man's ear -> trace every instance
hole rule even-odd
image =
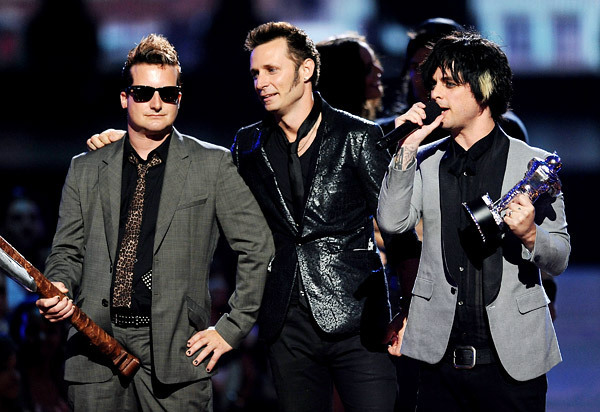
[[[309,58],[305,59],[301,66],[301,71],[302,77],[305,82],[310,80],[314,73],[315,67],[315,61]]]
[[[123,109],[126,109],[128,106],[128,100],[127,95],[123,90],[120,94],[121,105]]]

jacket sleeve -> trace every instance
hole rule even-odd
[[[388,170],[383,180],[379,196],[379,202],[377,212],[377,221],[381,230],[388,233],[403,233],[414,228],[421,216],[422,210],[422,183],[420,170],[417,169],[416,160],[408,169],[403,171],[395,167],[393,158],[389,165]]]
[[[229,152],[224,152],[219,168],[218,175],[216,206],[217,219],[230,246],[238,255],[236,287],[228,302],[231,308],[230,313],[224,314],[214,327],[224,339],[233,347],[237,347],[243,338],[249,333],[257,318],[266,279],[268,267],[274,253],[274,249],[271,232],[258,205],[250,191],[238,173]]]
[[[381,183],[386,170],[386,167],[390,160],[389,153],[385,150],[380,150],[376,148],[376,143],[382,136],[382,132],[380,126],[369,126],[362,136],[357,158],[358,163],[357,168],[361,183],[363,187],[369,210],[374,216],[376,212],[379,192]]]
[[[533,251],[529,252],[523,245],[522,250],[522,257],[527,260],[535,264],[540,270],[554,276],[561,274],[567,268],[571,248],[570,245],[570,237],[567,231],[567,225],[565,211],[564,197],[561,193],[553,202],[544,202],[541,198],[537,201],[545,205],[543,209],[536,207],[536,237]],[[541,217],[538,212],[544,211]],[[539,206],[537,202],[535,206]]]
[[[80,283],[83,269],[84,241],[84,223],[79,188],[77,184],[81,177],[77,174],[77,156],[71,160],[71,163],[62,192],[57,229],[52,244],[52,248],[45,265],[45,276],[53,282],[60,281],[69,289],[68,295],[73,298]]]

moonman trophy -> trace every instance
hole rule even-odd
[[[507,194],[494,203],[488,194],[469,202],[464,202],[463,205],[473,221],[479,233],[484,244],[486,244],[500,234],[504,228],[504,214],[507,207],[514,197],[521,193],[527,195],[533,204],[542,193],[547,193],[554,198],[561,194],[561,184],[557,174],[562,165],[560,157],[554,153],[543,160],[539,158],[534,158],[529,162],[527,171],[523,179],[514,186]]]
[[[69,318],[74,327],[89,339],[92,344],[97,347],[102,354],[110,359],[120,374],[126,377],[132,377],[140,367],[139,359],[125,351],[118,342],[95,323],[78,307],[74,305],[74,314]],[[43,299],[58,296],[63,299],[66,295],[59,291],[53,284],[2,237],[0,235],[0,271],[5,273],[30,292],[37,292]]]

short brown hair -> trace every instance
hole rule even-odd
[[[305,31],[287,22],[271,22],[260,25],[249,32],[245,41],[245,49],[251,52],[258,46],[269,42],[278,38],[285,38],[290,56],[297,68],[307,59],[312,59],[315,64],[315,69],[310,81],[315,88],[318,83],[320,72],[320,57],[314,42],[310,38]]]
[[[177,53],[174,47],[163,35],[157,34],[150,34],[141,39],[138,45],[129,51],[127,58],[122,70],[123,87],[131,86],[133,81],[131,73],[131,67],[136,64],[143,64],[141,63],[172,66],[177,68],[178,75],[177,80],[177,85],[181,86],[181,68]]]

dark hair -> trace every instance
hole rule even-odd
[[[410,75],[411,61],[413,57],[420,49],[425,48],[431,49],[438,40],[454,32],[461,32],[466,31],[464,27],[452,19],[438,17],[425,20],[416,27],[407,33],[410,39],[407,45],[404,62],[400,77],[402,81],[401,89],[402,97],[401,105],[406,107],[416,103],[413,92]]]
[[[177,85],[181,86],[181,68],[177,53],[173,45],[163,36],[159,34],[151,34],[141,39],[140,43],[135,47],[129,51],[127,58],[122,70],[123,88],[132,85],[133,80],[131,73],[131,67],[136,64],[151,64],[173,66],[177,68],[178,75],[177,80]]]
[[[316,46],[321,58],[321,70],[318,88],[325,100],[334,107],[365,118],[374,119],[377,112],[381,105],[381,98],[366,100],[365,79],[372,68],[367,66],[361,56],[361,48],[365,47],[372,49],[365,37],[357,33],[350,33],[320,41]],[[375,57],[374,64],[380,61]]]
[[[284,38],[288,46],[288,50],[290,57],[294,62],[297,70],[306,59],[312,59],[315,64],[315,69],[311,78],[311,82],[314,88],[318,84],[320,72],[320,56],[314,43],[306,33],[301,29],[287,22],[270,22],[261,25],[251,30],[248,34],[245,41],[245,49],[251,52],[258,46],[269,42],[278,38]]]
[[[478,33],[471,31],[462,33],[457,33],[444,37],[437,42],[426,60],[422,63],[421,68],[424,83],[428,90],[432,89],[434,72],[439,68],[446,74],[450,75],[457,84],[468,84],[475,98],[479,104],[489,107],[493,118],[498,121],[501,115],[507,111],[512,93],[512,73],[505,54],[498,45],[482,37]]]

